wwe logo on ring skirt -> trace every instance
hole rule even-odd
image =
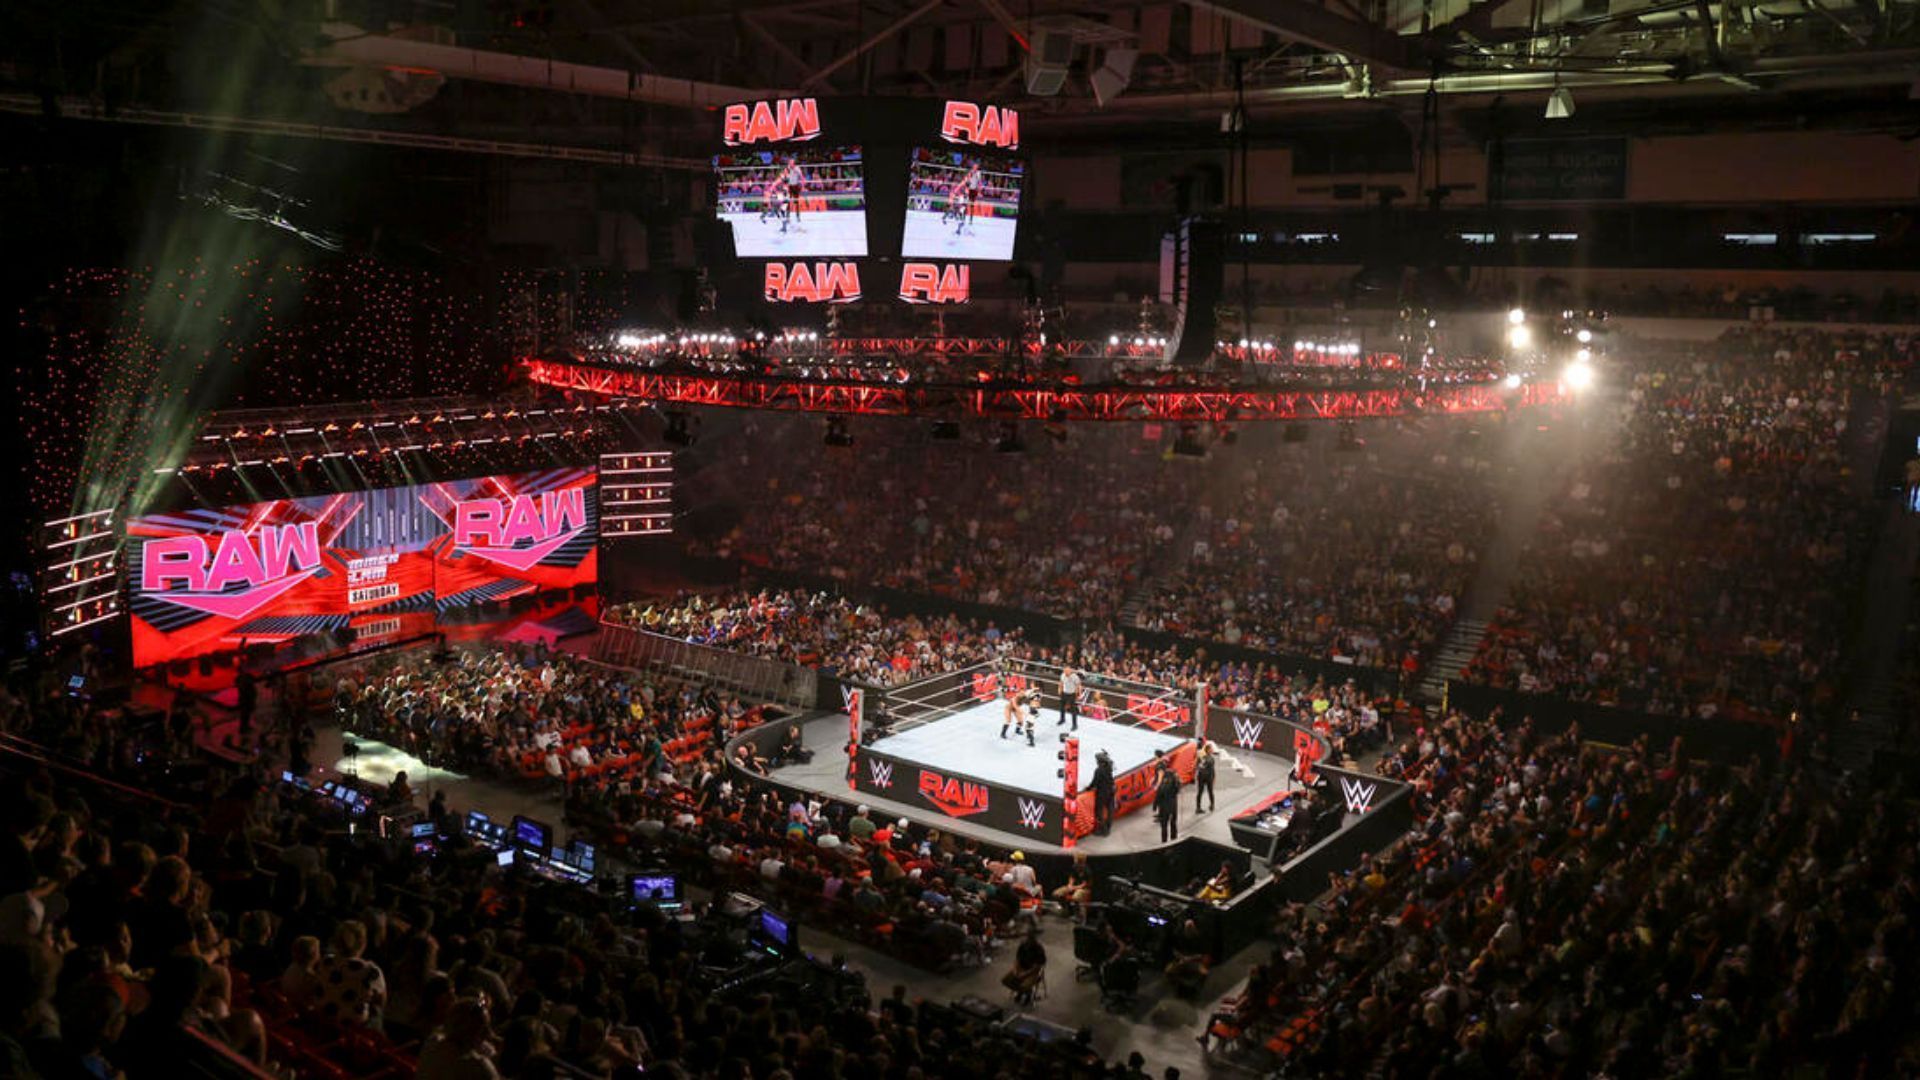
[[[1022,797],[1018,799],[1018,813],[1023,826],[1037,831],[1043,829],[1046,808],[1044,803]]]
[[[891,787],[892,783],[893,763],[869,759],[868,764],[870,781],[875,788],[886,789]]]

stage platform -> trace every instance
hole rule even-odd
[[[1017,729],[1009,729],[1006,739],[999,738],[1005,710],[1004,702],[997,700],[982,702],[878,740],[863,748],[863,753],[939,767],[946,771],[1031,794],[1057,798],[1061,790],[1059,767],[1060,735],[1070,733],[1055,710],[1044,710],[1035,725],[1035,746],[1031,747]],[[1096,753],[1104,748],[1112,757],[1116,777],[1150,764],[1157,752],[1170,753],[1186,741],[1184,736],[1157,733],[1150,729],[1082,719],[1073,733],[1080,739],[1080,782],[1083,787],[1090,783]]]

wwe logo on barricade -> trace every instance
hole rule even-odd
[[[1022,826],[1038,831],[1044,827],[1045,803],[1023,797],[1018,799],[1018,812]]]
[[[870,781],[875,788],[886,789],[891,787],[892,781],[893,767],[892,763],[873,759],[868,760]]]
[[[1260,748],[1265,726],[1265,722],[1236,716],[1232,720],[1234,731],[1234,742],[1244,749],[1256,749]]]
[[[1347,778],[1341,776],[1340,783],[1348,812],[1363,814],[1368,810],[1377,790],[1377,785]]]

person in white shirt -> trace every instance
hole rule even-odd
[[[1062,669],[1059,691],[1060,701],[1060,716],[1059,723],[1071,723],[1070,730],[1077,730],[1080,707],[1080,699],[1083,689],[1081,678],[1078,672],[1070,666]]]
[[[1026,863],[1024,852],[1016,851],[1011,854],[1011,863],[1006,872],[1011,876],[1013,886],[1024,895],[1030,896],[1039,895],[1039,888],[1035,871]]]
[[[590,752],[584,743],[574,745],[568,756],[568,761],[577,768],[583,769],[590,768],[594,763]]]

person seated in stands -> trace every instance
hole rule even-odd
[[[793,724],[788,727],[773,758],[774,764],[805,764],[812,760],[813,752],[804,747],[799,724]]]
[[[324,1017],[346,1025],[361,1025],[378,1030],[383,1024],[387,992],[384,974],[377,964],[364,958],[367,942],[367,924],[355,918],[338,923],[333,936],[333,952],[319,964],[319,1011]]]
[[[1014,851],[1014,860],[1005,870],[1014,876],[1014,888],[1020,891],[1020,896],[1027,897],[1041,896],[1041,879],[1027,863],[1027,853],[1023,851]]]
[[[1084,921],[1093,895],[1087,856],[1083,853],[1077,853],[1069,872],[1068,881],[1054,890],[1052,896],[1054,900],[1071,909],[1074,921]]]
[[[1223,861],[1218,871],[1200,887],[1196,895],[1197,899],[1208,902],[1225,900],[1233,896],[1235,872],[1230,861]]]
[[[1173,958],[1162,970],[1170,986],[1181,996],[1188,996],[1198,990],[1210,969],[1210,959],[1206,941],[1195,920],[1190,918],[1183,921],[1172,942]]]
[[[1121,964],[1135,965],[1138,961],[1134,946],[1120,933],[1110,911],[1102,926],[1101,932],[1106,942],[1107,954],[1096,970],[1096,982],[1104,989],[1108,986],[1109,972]]]
[[[1031,1005],[1036,988],[1044,978],[1047,954],[1040,940],[1040,930],[1036,927],[1029,932],[1016,951],[1013,968],[1002,978],[1002,982],[1013,994],[1016,1002],[1022,1005]]]
[[[865,804],[860,804],[846,826],[846,832],[849,839],[862,842],[870,841],[874,837],[877,827],[870,817],[870,808]]]
[[[321,957],[321,947],[318,938],[309,935],[297,937],[291,945],[291,961],[280,977],[280,991],[296,1012],[303,1011],[318,1001],[321,988],[319,968]]]
[[[743,742],[736,749],[734,761],[737,766],[749,772],[763,777],[770,775],[767,761],[757,753],[751,745]]]
[[[1239,996],[1223,1000],[1221,1008],[1212,1012],[1203,1031],[1196,1039],[1204,1052],[1210,1049],[1212,1037],[1233,1038],[1249,1022],[1267,1008],[1267,999],[1274,989],[1275,981],[1270,963],[1256,963],[1249,972],[1245,989]]]
[[[581,770],[591,768],[595,761],[586,743],[576,743],[568,753],[568,762],[573,768]]]

